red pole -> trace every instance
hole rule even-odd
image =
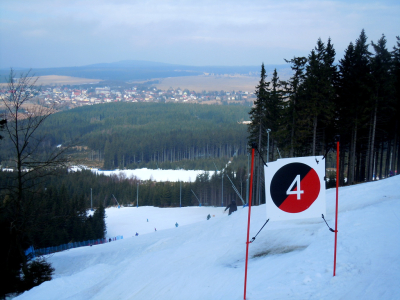
[[[339,180],[339,141],[337,141],[337,153],[336,172],[336,204],[335,223],[335,239],[334,258],[334,263],[333,276],[337,275],[336,274],[336,262],[337,242],[337,237],[338,213],[338,200]]]
[[[245,271],[244,290],[244,300],[246,300],[247,277],[248,255],[249,241],[250,219],[251,212],[252,192],[253,175],[254,161],[254,156],[255,150],[256,149],[252,148],[252,156],[251,169],[250,184],[249,199],[248,208],[249,206],[248,215],[248,226],[247,231],[246,250],[246,254]]]

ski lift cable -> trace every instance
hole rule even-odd
[[[244,206],[245,204],[245,202],[235,186],[232,181],[228,175],[227,173],[226,175],[231,183],[232,185],[232,187],[242,202]],[[213,162],[214,165],[216,169],[217,172],[218,170],[218,169],[215,163]],[[221,172],[222,174],[222,171]]]
[[[280,152],[278,147],[277,146],[277,151],[279,155],[280,158],[282,159]]]
[[[258,148],[256,146],[255,150],[256,149],[259,155],[259,156],[261,159],[263,163],[267,168],[268,166],[265,162]]]
[[[113,198],[114,198],[118,205],[119,207],[119,204],[115,196],[112,194]]]
[[[191,190],[192,192],[198,201],[201,206],[201,203],[197,196],[191,188]]]
[[[234,190],[237,194],[241,200],[243,204],[244,206],[245,204],[245,203],[242,197],[238,191],[234,184],[228,175],[229,174],[226,174],[231,183]]]

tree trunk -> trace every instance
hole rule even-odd
[[[394,171],[400,172],[400,145],[398,142],[399,145],[397,145],[397,163],[396,170]]]
[[[349,170],[349,175],[348,182],[349,184],[353,184],[355,179],[355,165],[356,153],[357,133],[357,122],[356,122],[352,131],[352,137],[350,145],[350,154],[349,152],[350,157]]]
[[[313,134],[312,151],[312,156],[315,156],[316,144],[316,140],[317,124],[317,116],[314,116],[313,123]]]
[[[378,103],[376,102],[379,100],[376,100],[374,111],[372,127],[372,134],[371,139],[370,152],[371,158],[369,162],[369,181],[371,181],[372,180],[374,163],[374,158],[373,160],[374,152],[375,135],[376,129],[376,125],[377,111],[377,107]]]
[[[388,142],[386,154],[386,161],[384,171],[385,178],[387,178],[389,175],[390,168],[390,164],[392,153],[392,140],[389,140]]]
[[[381,142],[380,152],[379,165],[379,178],[382,178],[383,172],[383,165],[384,149],[384,144],[385,144],[383,140]],[[376,176],[378,176],[378,170],[376,173]],[[379,151],[376,152],[379,154]],[[378,159],[378,154],[377,157]],[[386,169],[386,164],[385,167]]]

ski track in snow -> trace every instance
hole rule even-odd
[[[229,218],[223,207],[191,207],[179,208],[131,207],[106,209],[107,236],[123,235],[125,239],[105,244],[73,249],[48,256],[55,270],[54,279],[30,290],[15,299],[21,300],[50,299],[141,299],[145,300],[190,299],[243,299],[243,292],[248,208],[239,207]],[[338,243],[336,277],[333,277],[334,234],[329,231],[322,219],[310,219],[276,222],[269,222],[249,247],[247,300],[270,299],[399,299],[400,287],[400,175],[380,181],[339,188]],[[265,205],[252,207],[250,237],[254,236],[265,222]],[[326,194],[327,209],[326,218],[330,226],[334,228],[335,198],[335,189],[329,189]],[[207,214],[216,215],[207,221]],[[180,227],[175,227],[177,221]]]

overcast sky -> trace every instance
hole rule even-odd
[[[326,41],[330,36],[337,53],[337,60],[343,56],[343,52],[350,42],[356,40],[364,27],[369,40],[375,42],[385,33],[390,50],[395,44],[395,37],[400,35],[400,0],[379,1],[363,0],[327,1],[305,0],[246,1],[226,0],[198,0],[194,1],[182,0],[48,0],[0,0],[0,68],[19,67],[37,68],[42,67],[80,66],[88,64],[126,60],[142,60],[189,65],[244,65],[283,64],[284,58],[289,59],[295,56],[306,56],[316,44],[318,38]]]

